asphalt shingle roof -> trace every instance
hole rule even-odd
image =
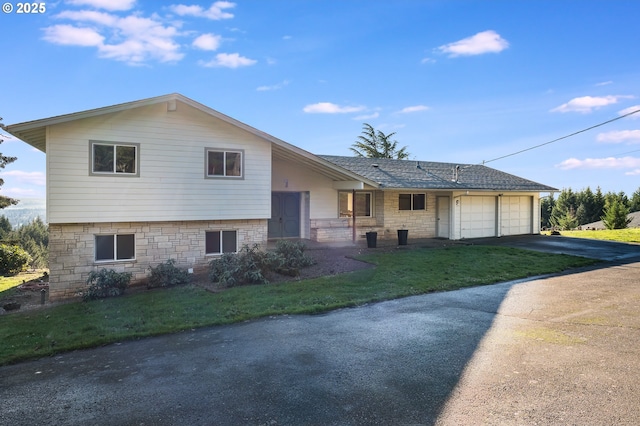
[[[558,191],[555,188],[535,182],[482,165],[458,164],[421,161],[323,155],[319,157],[370,180],[377,182],[382,188],[403,189],[452,190],[482,190],[543,192]]]

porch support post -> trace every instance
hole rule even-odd
[[[352,239],[355,244],[356,241],[356,193],[355,189],[352,192]]]

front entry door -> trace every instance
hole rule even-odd
[[[437,196],[437,229],[436,233],[437,237],[450,239],[450,201],[449,197],[445,196]]]
[[[271,217],[268,223],[268,238],[295,238],[300,236],[300,193],[292,192],[273,192],[271,202]]]

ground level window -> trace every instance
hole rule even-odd
[[[212,254],[233,253],[237,252],[237,230],[232,230],[230,231],[206,231],[206,254]]]
[[[399,210],[426,210],[426,194],[422,193],[415,194],[399,194]]]
[[[356,217],[372,217],[372,193],[368,192],[355,192],[355,209]],[[339,192],[339,217],[353,217],[353,192],[342,191],[344,192]]]
[[[128,260],[135,259],[135,234],[113,234],[111,235],[95,235],[95,261]]]

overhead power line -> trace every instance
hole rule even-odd
[[[506,155],[489,160],[485,161],[483,160],[481,164],[483,165],[487,163],[514,156],[537,148],[557,142],[588,131],[593,129],[610,123],[640,112],[640,109],[638,109],[615,118],[595,125],[575,132],[547,142],[528,148]]]

